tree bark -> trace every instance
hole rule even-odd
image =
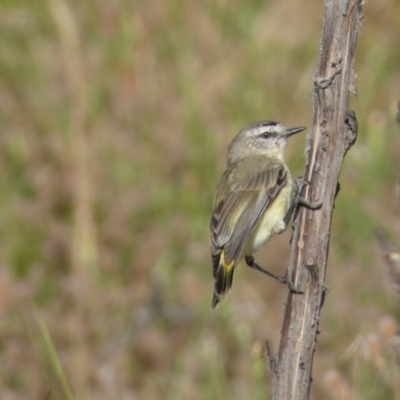
[[[308,137],[306,150],[307,162],[304,177],[309,183],[302,195],[311,202],[322,202],[322,207],[318,210],[312,210],[302,207],[297,216],[291,246],[291,258],[288,273],[294,283],[304,294],[289,293],[285,312],[280,345],[278,355],[274,358],[270,353],[270,362],[273,384],[273,400],[299,400],[308,399],[310,394],[312,364],[315,348],[321,309],[325,298],[326,289],[324,284],[329,246],[331,222],[335,198],[339,190],[338,177],[345,154],[356,140],[357,130],[357,123],[354,112],[348,110],[349,93],[354,91],[354,79],[353,64],[358,32],[362,18],[361,9],[362,0],[326,0],[319,63],[314,79],[315,88],[312,93],[313,115],[313,126]]]

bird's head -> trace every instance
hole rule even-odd
[[[283,155],[287,139],[291,136],[306,129],[305,127],[288,128],[279,122],[267,120],[250,124],[241,130],[231,142],[228,149],[228,161],[229,163],[238,161],[248,156],[255,155],[264,155],[268,157],[283,159]]]

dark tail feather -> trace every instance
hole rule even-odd
[[[215,309],[219,303],[221,299],[220,298],[217,294],[216,296],[215,290],[213,294],[212,305],[212,310],[216,310]]]
[[[234,261],[232,260],[229,264],[225,263],[223,252],[222,251],[220,259],[219,265],[215,275],[215,285],[213,297],[212,302],[212,309],[214,310],[220,301],[230,290],[232,286],[234,270]]]

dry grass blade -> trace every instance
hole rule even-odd
[[[71,128],[69,129],[71,166],[73,171],[75,213],[74,218],[74,226],[71,253],[72,265],[75,270],[93,270],[97,264],[96,228],[93,218],[92,211],[94,200],[93,178],[91,174],[91,158],[90,139],[87,128],[89,95],[87,77],[85,71],[86,65],[82,55],[78,23],[70,6],[63,0],[49,1],[49,7],[59,34],[64,61],[63,66],[63,71],[69,96],[68,100],[71,123]]]

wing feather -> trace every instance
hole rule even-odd
[[[233,260],[236,264],[252,232],[267,208],[276,197],[287,180],[286,169],[282,163],[264,157],[260,159],[243,160],[251,165],[237,165],[223,176],[214,200],[214,207],[210,224],[211,246],[215,278],[219,264],[219,255],[223,248],[226,262]]]

